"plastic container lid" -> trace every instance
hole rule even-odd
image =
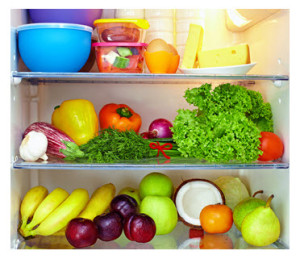
[[[140,43],[124,42],[97,42],[92,44],[92,47],[98,47],[96,46],[107,47],[118,46],[135,47],[145,47],[149,45],[146,43]]]
[[[36,23],[32,24],[28,24],[22,25],[17,27],[17,31],[29,30],[36,29],[46,29],[51,28],[60,29],[58,28],[66,29],[70,29],[87,31],[92,33],[93,32],[93,28],[85,25],[76,24],[66,23]]]
[[[144,29],[148,29],[150,26],[147,20],[143,19],[127,19],[124,18],[120,19],[99,19],[94,21],[94,25],[106,23],[132,23],[139,27],[139,28]]]

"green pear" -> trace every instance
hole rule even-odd
[[[262,193],[264,191],[258,191],[254,193],[252,197],[249,197],[238,203],[235,207],[233,211],[233,219],[234,223],[237,228],[237,229],[241,231],[241,226],[244,219],[246,215],[247,215],[255,209],[260,206],[264,206],[266,205],[266,201],[263,200],[255,197],[258,193]]]
[[[256,246],[267,246],[273,243],[279,238],[280,234],[280,224],[279,220],[273,211],[270,206],[271,201],[275,195],[271,195],[268,199],[265,206],[258,207],[248,214],[244,219],[242,223],[241,230],[242,235],[244,239],[248,244]]]

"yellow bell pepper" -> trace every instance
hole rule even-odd
[[[60,106],[56,106],[54,111],[52,114],[52,125],[61,130],[71,137],[77,145],[81,145],[87,143],[91,139],[98,135],[99,131],[99,124],[98,119],[93,103],[87,100],[83,99],[75,99],[63,101]]]

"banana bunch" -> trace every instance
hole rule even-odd
[[[48,190],[42,186],[38,186],[34,187],[27,192],[21,204],[20,210],[21,216],[21,226],[19,229],[20,234],[25,237],[38,235],[47,236],[59,233],[64,235],[65,229],[70,220],[76,217],[80,217],[93,220],[94,217],[104,212],[108,208],[111,201],[115,195],[115,186],[110,183],[102,186],[95,190],[90,199],[87,190],[80,188],[76,189],[70,194],[62,188],[57,188],[48,194]]]
[[[116,192],[116,188],[115,187],[112,183],[108,183],[96,189],[93,193],[89,201],[84,209],[77,217],[85,218],[88,219],[92,220],[98,215],[99,215],[103,213],[109,208],[111,200],[114,198]],[[59,231],[53,234],[57,236],[65,235],[66,225],[65,227],[59,230]]]

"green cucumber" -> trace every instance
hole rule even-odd
[[[130,48],[124,47],[117,47],[117,50],[120,56],[122,57],[131,56],[132,54],[132,52]]]
[[[116,57],[114,62],[113,65],[115,67],[123,69],[128,67],[129,65],[130,60],[128,58],[120,57]]]

